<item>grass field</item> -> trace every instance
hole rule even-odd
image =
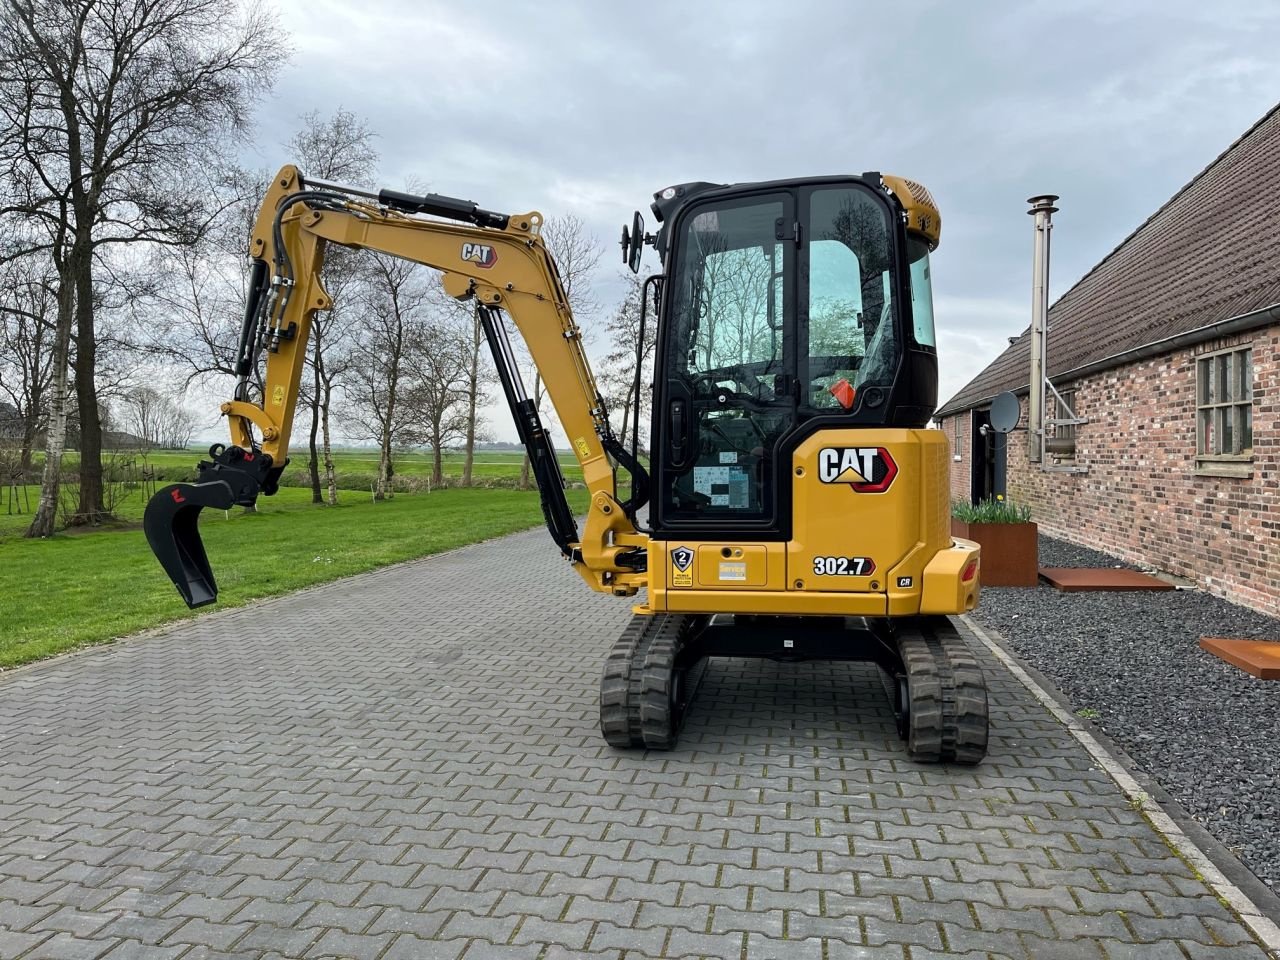
[[[311,505],[307,489],[286,488],[274,497],[259,499],[259,513],[204,511],[200,526],[221,593],[216,609],[233,606],[538,525],[542,519],[536,492],[502,489],[446,489],[427,494],[402,494],[376,504],[367,496],[344,494],[337,508]],[[0,669],[198,614],[188,611],[153,557],[139,528],[63,534],[42,542],[20,539],[30,516],[12,517],[0,513],[0,556]],[[125,521],[140,518],[144,503],[140,493],[125,501],[120,512]],[[569,499],[575,510],[585,510],[586,492],[573,489]]]
[[[335,450],[335,466],[339,481],[339,502],[343,505],[369,499],[377,473],[378,459],[376,451],[357,449]],[[0,541],[22,534],[31,523],[30,511],[37,506],[39,495],[39,485],[28,485],[25,489],[19,488],[11,499],[10,488],[0,488]],[[480,485],[514,487],[520,474],[523,455],[517,452],[477,452],[473,468],[475,482]],[[184,450],[155,451],[148,455],[147,463],[159,473],[158,485],[178,480],[194,480],[196,463],[208,454],[206,448]],[[432,466],[430,453],[412,452],[399,454],[393,462],[397,477],[396,486],[403,492],[424,490]],[[121,498],[114,513],[125,522],[140,522],[146,498],[139,484],[133,489],[120,489]],[[304,451],[302,458],[296,456],[284,474],[285,487],[309,487]],[[455,487],[462,481],[463,454],[447,453],[444,458],[446,485]],[[581,482],[581,471],[573,454],[559,453],[563,475],[569,483]],[[70,474],[78,464],[76,454],[72,451],[64,459],[64,467]],[[75,496],[66,492],[71,502]]]
[[[523,453],[476,451],[473,473],[478,480],[495,479],[513,479],[519,476]],[[206,446],[194,446],[187,450],[156,450],[147,455],[146,462],[159,471],[193,471],[198,460],[208,455]],[[366,475],[371,480],[376,476],[378,464],[377,450],[344,448],[333,451],[337,474]],[[431,472],[432,457],[429,452],[412,451],[397,454],[393,460],[394,473],[406,477],[425,477]],[[459,480],[462,475],[464,456],[460,453],[447,452],[442,459],[446,479]],[[306,446],[295,446],[285,475],[305,474],[307,462]],[[581,479],[581,472],[574,456],[567,452],[559,452],[558,457],[566,479],[572,481]],[[70,472],[75,470],[79,460],[74,451],[64,457],[64,468]],[[122,461],[132,458],[140,465],[143,459],[134,454],[121,452],[115,455],[117,460]],[[42,462],[42,455],[36,454],[36,467]]]

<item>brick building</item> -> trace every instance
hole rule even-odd
[[[1003,436],[987,428],[992,397],[1009,389],[1020,395],[1025,427],[1030,364],[1028,330],[940,409],[936,417],[953,444],[952,498],[970,500],[1000,492],[1030,505],[1043,532],[1199,581],[1209,590],[1266,612],[1280,613],[1280,265],[1280,110],[1277,106],[1147,220],[1055,303],[1048,313],[1048,376],[1076,414],[1089,422],[1051,430],[1043,465],[1028,463],[1026,430]],[[1048,414],[1065,416],[1051,399]]]

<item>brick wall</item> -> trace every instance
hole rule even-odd
[[[1086,475],[1047,473],[1026,461],[1026,432],[1020,430],[1009,436],[1008,491],[1011,498],[1028,503],[1043,532],[1197,581],[1209,591],[1270,614],[1280,614],[1280,383],[1280,324],[1089,376],[1074,382],[1076,414],[1091,420],[1077,428],[1076,458],[1060,461],[1089,467]],[[1249,480],[1196,475],[1196,357],[1218,350],[1247,345],[1253,349],[1253,473]],[[963,459],[952,463],[952,492],[958,499],[968,499],[972,452],[963,441],[954,448]],[[949,437],[967,437],[970,414],[966,411],[940,424]]]
[[[971,458],[970,431],[970,414],[966,412],[961,415],[947,419],[942,425],[951,445],[950,484],[952,501],[969,499],[971,492],[970,462]]]

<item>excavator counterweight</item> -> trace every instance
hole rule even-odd
[[[742,184],[687,183],[659,190],[651,207],[662,227],[648,235],[638,213],[623,234],[624,260],[636,270],[645,243],[656,248],[664,270],[648,283],[658,310],[648,468],[616,439],[537,212],[505,215],[445,195],[366,191],[315,181],[286,165],[264,198],[250,242],[251,282],[237,358],[234,398],[223,404],[233,442],[213,447],[194,484],[170,484],[152,498],[143,521],[149,544],[189,607],[214,602],[218,589],[198,532],[202,508],[228,509],[274,493],[285,464],[313,316],[333,305],[321,279],[325,250],[331,244],[387,254],[436,269],[449,296],[474,303],[506,399],[537,479],[547,528],[565,559],[592,589],[627,598],[645,592],[606,661],[600,688],[600,731],[615,746],[671,750],[709,657],[726,656],[870,661],[882,668],[907,752],[917,760],[976,763],[987,750],[987,703],[982,671],[947,617],[973,609],[979,595],[979,549],[949,535],[949,449],[942,433],[924,428],[935,407],[938,380],[928,257],[939,239],[940,216],[927,190],[916,182],[875,173]],[[590,500],[581,526],[570,508],[550,432],[522,385],[508,333],[508,318],[529,350],[582,472]],[[627,496],[616,482],[618,468],[630,476]]]

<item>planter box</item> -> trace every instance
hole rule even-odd
[[[982,586],[1001,587],[1036,587],[1038,583],[1038,533],[1036,523],[993,524],[969,523],[952,518],[952,536],[977,542],[982,547],[980,578]]]

